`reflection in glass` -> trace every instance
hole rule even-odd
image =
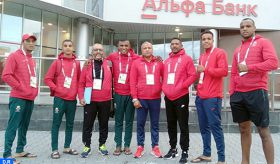
[[[85,12],[85,0],[64,0],[62,4],[64,6],[78,11]]]
[[[70,33],[71,35],[71,26],[72,22],[71,18],[65,16],[59,15],[59,41],[58,45],[60,49],[61,47],[61,45],[64,40],[69,39],[71,38]]]
[[[55,48],[57,47],[57,14],[45,11],[43,11],[43,39],[42,37],[43,42],[43,46],[45,46]]]
[[[40,37],[41,29],[41,10],[39,9],[34,8],[26,6],[25,7],[25,13],[24,18],[23,31],[24,35],[26,33],[33,33],[37,38],[36,45],[40,45],[40,41],[41,41]]]
[[[2,19],[1,36],[1,40],[6,41],[12,42],[21,43],[22,27],[22,23],[23,5],[7,1],[5,1],[4,6],[4,13]]]
[[[87,1],[86,8],[86,12],[87,14],[102,18],[103,18],[103,0],[87,0],[86,3]]]
[[[167,58],[164,54],[165,49],[164,40],[164,33],[153,33],[152,43],[153,45],[153,55],[156,56],[160,56],[163,58],[161,59],[165,59]]]

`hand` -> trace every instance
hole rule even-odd
[[[90,65],[92,58],[90,57],[89,59],[85,61],[83,66],[88,67],[86,66]]]
[[[243,64],[238,64],[238,68],[239,72],[248,72],[248,68],[247,65]]]
[[[205,71],[205,67],[201,65],[198,65],[197,68],[197,72],[200,73]]]
[[[133,104],[136,109],[141,108],[139,107],[143,107],[142,106],[139,100],[138,100],[133,103]]]
[[[80,102],[81,105],[84,106],[86,105],[85,100],[83,99],[81,99]]]

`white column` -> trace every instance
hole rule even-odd
[[[213,34],[213,38],[214,42],[213,44],[215,48],[216,47],[218,46],[218,31],[215,29],[210,29],[209,32],[210,30]]]
[[[77,55],[79,59],[86,59],[88,57],[89,51],[89,26],[88,19],[84,18],[78,18],[77,35],[77,40],[73,42],[77,43],[75,44],[77,45],[76,54]]]

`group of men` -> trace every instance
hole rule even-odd
[[[62,42],[62,51],[50,67],[45,77],[45,84],[49,86],[54,99],[53,108],[53,120],[51,134],[51,143],[52,149],[51,158],[56,159],[61,158],[58,149],[58,139],[59,129],[64,113],[66,118],[65,140],[63,153],[74,155],[80,154],[70,147],[77,102],[76,98],[78,94],[80,104],[84,107],[84,117],[82,139],[84,147],[80,157],[87,158],[91,151],[91,139],[94,122],[97,116],[99,124],[99,152],[103,155],[108,155],[108,151],[105,145],[108,135],[108,124],[110,113],[112,93],[112,85],[114,89],[114,100],[116,104],[115,117],[115,138],[116,148],[112,154],[117,156],[123,153],[127,155],[133,154],[130,147],[135,109],[137,114],[137,149],[134,154],[134,158],[139,158],[144,154],[145,126],[148,112],[150,117],[152,148],[151,153],[158,158],[172,159],[178,156],[177,143],[177,121],[180,129],[180,145],[182,154],[179,163],[187,163],[189,147],[189,129],[188,125],[189,113],[189,87],[197,80],[197,96],[195,102],[203,145],[203,151],[201,155],[190,161],[194,163],[211,161],[211,133],[213,134],[217,149],[218,159],[217,164],[225,164],[225,145],[223,131],[221,124],[221,106],[223,95],[223,78],[228,75],[228,64],[226,52],[222,49],[214,47],[213,33],[209,31],[201,32],[201,42],[205,52],[200,56],[198,66],[195,68],[192,58],[187,55],[179,38],[173,38],[170,45],[171,51],[168,58],[164,62],[158,57],[154,56],[152,43],[144,42],[141,46],[141,56],[134,53],[128,40],[118,41],[118,51],[111,54],[105,58],[103,45],[97,43],[93,45],[91,56],[81,70],[79,62],[73,52],[73,43],[70,39]],[[240,22],[240,32],[243,39],[241,45],[234,52],[231,74],[230,87],[230,103],[234,121],[239,124],[241,136],[242,158],[242,164],[250,164],[251,128],[251,121],[256,125],[263,143],[263,149],[268,164],[274,164],[274,151],[272,139],[269,130],[269,109],[267,91],[268,72],[278,68],[278,59],[271,42],[255,34],[256,28],[253,19],[246,18]],[[12,158],[11,148],[18,129],[18,139],[15,157],[36,157],[36,155],[25,151],[26,135],[38,89],[36,66],[31,53],[35,46],[36,36],[25,34],[22,38],[21,48],[9,56],[3,72],[2,79],[12,87],[9,104],[10,116],[5,135],[4,158]],[[170,148],[166,155],[162,156],[159,147],[159,122],[161,98],[162,91],[164,95]],[[125,128],[124,138],[122,134],[124,125]],[[19,163],[15,158],[13,163]]]

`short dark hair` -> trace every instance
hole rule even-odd
[[[71,42],[73,45],[73,41],[69,39],[65,39],[62,43],[62,45],[66,42]]]
[[[172,42],[174,40],[179,40],[181,44],[182,42],[182,40],[178,37],[173,37],[170,42]]]
[[[206,30],[204,31],[200,34],[200,38],[203,38],[201,37],[205,34],[211,34],[213,39],[214,34],[209,30]]]
[[[243,18],[241,22],[248,20],[252,22],[255,27],[255,21],[251,18],[244,18],[244,20]]]

